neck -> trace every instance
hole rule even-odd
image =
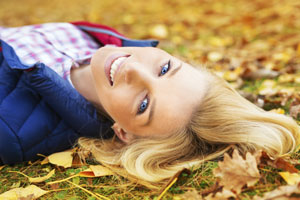
[[[90,65],[84,65],[86,66],[81,66],[78,68],[71,68],[70,77],[73,84],[76,90],[84,97],[89,101],[95,104],[99,104],[99,102],[94,84]]]

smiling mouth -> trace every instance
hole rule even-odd
[[[111,85],[113,85],[117,72],[121,65],[125,60],[128,56],[123,56],[116,58],[112,63],[110,67],[110,71],[109,72]]]

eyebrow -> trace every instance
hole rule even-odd
[[[168,77],[170,77],[174,75],[180,70],[182,66],[182,62],[180,62],[180,65],[173,70],[168,74]]]
[[[149,125],[152,121],[154,112],[155,108],[154,110],[156,104],[156,100],[154,97],[153,99],[150,110],[148,117],[148,118],[147,122],[142,126],[146,126]]]
[[[146,126],[150,124],[152,121],[153,117],[156,103],[156,99],[154,97],[153,99],[150,110],[148,117],[148,118],[147,122],[143,125],[141,126]],[[170,72],[168,75],[170,77],[174,75],[180,70],[182,66],[182,61],[180,65],[181,66],[179,66]]]

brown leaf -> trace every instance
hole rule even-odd
[[[217,193],[213,195],[212,193],[205,197],[205,200],[226,200],[231,197],[236,198],[236,195],[231,191],[223,188],[222,192],[217,192]]]
[[[290,116],[291,116],[296,119],[297,119],[297,118],[300,114],[300,103],[299,105],[295,105],[290,107]]]
[[[177,196],[179,199],[186,200],[201,200],[202,198],[201,194],[200,196],[199,193],[194,189],[192,190],[190,190],[181,195]]]
[[[262,152],[261,161],[261,163],[265,165],[269,165],[275,168],[277,168],[282,169],[291,173],[297,173],[298,171],[292,164],[283,158],[278,158],[274,160],[270,158],[266,152]]]
[[[288,186],[281,186],[274,190],[269,192],[265,193],[263,197],[260,197],[256,195],[254,198],[254,200],[288,200],[292,199],[290,198],[292,194],[300,194],[300,183],[297,183],[299,184]]]
[[[59,189],[59,183],[52,183],[54,184],[50,184],[51,189],[55,190],[58,189]]]
[[[213,170],[214,176],[221,177],[220,185],[223,185],[225,189],[235,191],[238,195],[241,191],[241,188],[245,185],[251,186],[255,184],[259,179],[260,175],[257,166],[257,162],[255,157],[248,152],[246,155],[246,160],[245,160],[241,157],[236,149],[233,152],[232,158],[226,153],[224,156],[224,161],[219,162],[219,167]]]
[[[79,153],[74,153],[73,156],[72,167],[80,167],[86,165],[86,163],[82,161],[79,155],[77,154]]]

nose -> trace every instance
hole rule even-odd
[[[152,81],[151,79],[151,75],[149,71],[150,70],[147,70],[146,66],[144,66],[140,63],[136,62],[132,62],[127,64],[124,69],[125,82],[128,84],[138,84],[142,85],[146,83],[150,83]]]

